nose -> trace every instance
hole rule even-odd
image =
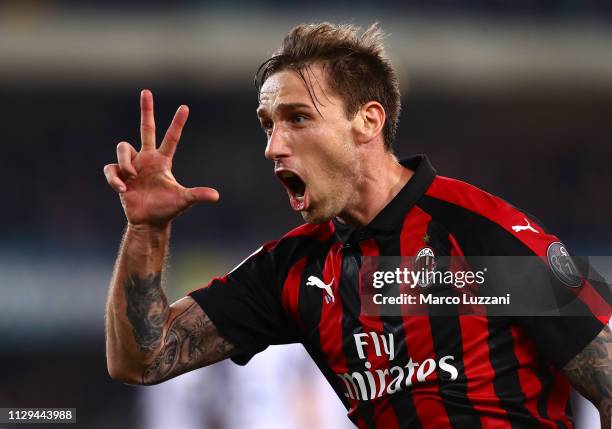
[[[286,134],[280,127],[274,126],[269,138],[268,137],[267,145],[265,151],[265,155],[266,159],[271,160],[277,160],[277,159],[289,156],[291,153]]]

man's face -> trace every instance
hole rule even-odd
[[[286,70],[275,73],[266,80],[260,91],[260,104],[257,113],[268,140],[265,157],[275,162],[275,173],[286,189],[292,209],[300,212],[307,223],[322,223],[342,213],[356,197],[359,166],[352,130],[352,122],[346,118],[343,101],[329,90],[326,84],[327,78],[319,65],[313,65],[310,69],[312,73],[304,72],[306,79],[310,81],[319,112],[315,107],[304,82],[294,70]]]

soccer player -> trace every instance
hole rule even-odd
[[[359,428],[572,428],[568,386],[572,385],[599,408],[602,427],[609,428],[612,403],[610,309],[609,297],[584,278],[575,285],[574,265],[563,245],[534,218],[492,195],[466,183],[437,175],[425,155],[398,161],[392,150],[400,108],[400,95],[395,73],[383,51],[381,31],[374,25],[360,35],[354,26],[325,24],[296,26],[285,38],[279,51],[261,66],[255,77],[260,101],[257,113],[268,142],[264,155],[274,163],[274,172],[286,190],[292,210],[300,212],[306,222],[276,241],[265,244],[232,271],[169,306],[161,285],[172,220],[193,204],[217,201],[219,192],[208,187],[184,188],[171,173],[172,158],[188,115],[188,107],[180,106],[158,148],[156,143],[152,93],[144,89],[141,94],[141,150],[121,141],[117,147],[118,162],[103,169],[110,185],[119,195],[128,221],[112,278],[106,312],[106,352],[110,377],[127,383],[151,385],[229,357],[241,365],[271,344],[302,343],[347,409],[349,417]],[[363,257],[376,256],[464,256],[468,259],[488,255],[533,257],[552,280],[557,295],[578,294],[573,306],[583,317],[491,317],[486,314],[433,316],[363,314],[359,272]]]

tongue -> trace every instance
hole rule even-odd
[[[298,198],[294,195],[290,195],[290,202],[291,206],[294,211],[302,211],[307,209],[308,201],[306,195],[302,195],[304,196]]]

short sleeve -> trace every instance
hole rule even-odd
[[[515,318],[517,324],[523,327],[534,342],[537,349],[560,369],[585,348],[602,330],[609,323],[611,311],[611,298],[610,287],[606,280],[591,266],[586,258],[576,257],[570,257],[561,243],[557,241],[550,244],[545,263],[549,275],[546,283],[554,290],[559,304],[559,316],[541,316],[519,317]],[[555,261],[555,255],[551,255],[551,250],[561,256],[564,267],[559,266],[560,261]],[[576,276],[566,275],[575,269]],[[561,254],[555,247],[564,249]]]
[[[215,278],[206,286],[192,291],[188,295],[196,301],[210,318],[222,336],[233,343],[242,352],[231,359],[237,364],[244,365],[255,355],[270,345],[300,342],[300,335],[292,320],[288,317],[281,303],[281,291],[277,277],[271,249],[275,243],[271,243],[261,247],[228,274],[219,278]]]

